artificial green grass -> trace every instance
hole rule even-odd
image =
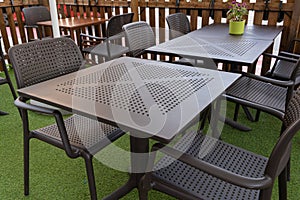
[[[0,116],[0,199],[10,200],[25,199],[81,199],[90,199],[84,163],[83,158],[73,159],[68,158],[62,150],[37,140],[32,140],[30,148],[30,195],[26,197],[23,194],[23,158],[22,125],[19,115],[16,108],[13,104],[13,100],[8,85],[0,85],[0,110],[9,112],[9,115],[4,116]],[[222,139],[228,142],[256,152],[268,156],[275,142],[278,137],[281,124],[279,120],[263,112],[259,122],[253,123],[246,120],[245,116],[241,111],[239,121],[251,127],[253,131],[247,132],[240,132],[226,125],[223,127]],[[94,168],[96,180],[98,197],[100,199],[109,194],[122,185],[128,180],[128,173],[118,171],[105,166],[96,159],[94,159]],[[288,200],[299,200],[300,194],[300,135],[297,135],[293,142],[293,149],[291,161],[291,180],[288,184]],[[33,113],[30,114],[32,128],[37,128],[52,123],[53,119],[46,116]],[[174,199],[174,198],[156,191],[151,191],[148,199]],[[125,136],[116,142],[117,146],[128,150],[128,136]],[[134,190],[127,195],[123,199],[127,200],[138,199],[137,191]],[[275,183],[272,199],[278,199],[277,183]],[[226,111],[232,116],[233,105],[231,103]],[[108,152],[103,150],[104,155],[109,157],[113,156]],[[15,83],[12,71],[10,71],[11,76]]]

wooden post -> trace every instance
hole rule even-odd
[[[131,0],[131,4],[130,4],[132,12],[134,13],[133,20],[134,21],[139,21],[138,10],[138,0]]]
[[[299,19],[300,11],[300,2],[299,0],[295,0],[294,3],[292,18],[291,18],[292,20],[290,25],[289,28],[288,43],[286,44],[288,44],[294,39],[298,36],[299,36],[299,33],[296,31],[299,31],[298,26],[299,28],[300,21],[299,23],[300,17]]]

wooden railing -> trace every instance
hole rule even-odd
[[[61,18],[79,16],[96,16],[108,19],[112,16],[120,13],[135,12],[134,20],[140,20],[147,21],[152,27],[159,28],[166,28],[165,17],[169,14],[177,12],[183,12],[190,16],[190,21],[192,30],[198,29],[211,23],[226,23],[226,19],[224,15],[227,9],[227,3],[222,0],[133,0],[129,1],[125,0],[112,1],[108,0],[56,0],[58,8],[58,16]],[[288,42],[296,37],[300,37],[299,29],[300,25],[299,19],[300,13],[300,1],[296,0],[287,0],[282,5],[280,0],[272,0],[266,7],[265,0],[242,0],[246,2],[250,11],[253,11],[253,24],[259,25],[264,24],[272,26],[284,26],[281,39],[280,49],[287,49]],[[24,25],[21,9],[25,7],[36,5],[44,5],[48,6],[48,0],[5,0],[0,5],[0,21],[2,40],[5,54],[11,46],[26,42],[27,33],[31,38],[34,33],[30,31],[25,32]],[[165,32],[161,31],[156,33],[164,36],[159,38],[163,41]],[[295,50],[300,51],[300,47],[296,46]],[[6,27],[4,18],[7,15]],[[278,22],[280,14],[282,21]],[[270,47],[269,52],[274,48]],[[270,61],[264,61],[265,63]]]

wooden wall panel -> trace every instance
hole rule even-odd
[[[210,0],[179,0],[179,4],[176,4],[176,0],[133,0],[129,1],[125,0],[114,1],[108,0],[82,0],[78,1],[70,0],[56,0],[59,8],[58,13],[60,18],[83,16],[96,16],[108,19],[110,17],[117,14],[126,13],[130,10],[135,13],[134,20],[149,20],[150,25],[154,27],[157,25],[162,28],[166,25],[165,18],[167,13],[171,14],[179,11],[188,14],[190,17],[191,26],[192,30],[200,28],[209,24],[212,16],[214,23],[220,23],[222,20],[222,10],[226,10],[229,6],[221,0],[215,0],[213,7]],[[26,42],[26,37],[23,22],[21,8],[40,4],[48,6],[48,0],[15,0],[11,6],[11,0],[5,0],[0,5],[0,27],[5,54],[10,46],[20,43]],[[280,24],[284,27],[282,35],[282,42],[279,49],[286,49],[289,41],[296,37],[300,37],[299,31],[300,1],[292,0],[287,0],[287,3],[282,4],[281,11],[285,11],[283,23]],[[263,21],[263,15],[265,8],[265,0],[258,0],[254,3],[249,3],[251,0],[242,0],[248,4],[248,9],[254,11],[254,24],[261,25]],[[280,0],[272,0],[269,5],[269,14],[267,20],[267,25],[278,25],[277,18],[280,10],[279,6]],[[3,17],[4,11],[8,16],[9,26],[5,27]],[[96,35],[105,35],[105,25],[101,25],[101,32]],[[32,31],[28,31],[29,36],[33,35]],[[158,24],[154,21],[158,19]],[[296,47],[299,49],[300,44]]]

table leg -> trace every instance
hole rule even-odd
[[[130,135],[131,156],[131,168],[130,177],[126,184],[121,187],[109,195],[104,198],[106,200],[113,199],[111,200],[119,199],[127,194],[132,190],[135,188],[138,188],[139,183],[141,179],[145,173],[146,168],[149,157],[149,139],[147,138],[139,138],[131,136]]]
[[[74,32],[74,30],[70,28],[69,30],[71,39],[74,41],[75,41]]]

